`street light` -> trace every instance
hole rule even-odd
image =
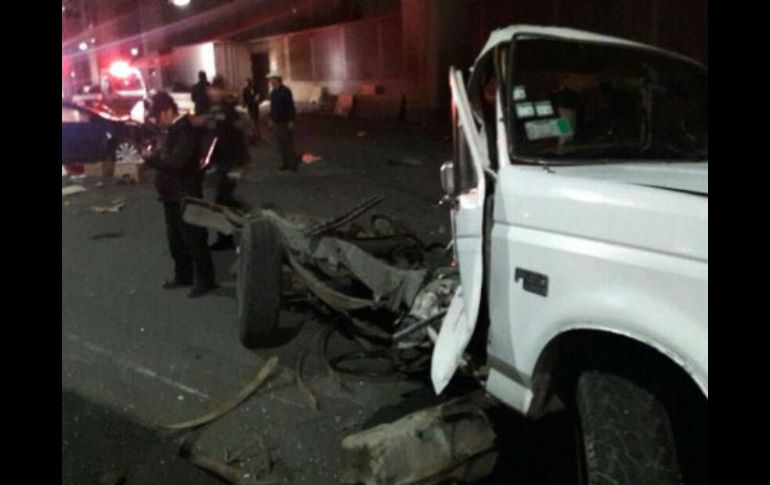
[[[88,49],[88,44],[84,41],[82,42],[80,42],[78,48],[82,51],[84,51]]]
[[[184,7],[190,4],[190,0],[172,0],[172,4],[178,7]]]

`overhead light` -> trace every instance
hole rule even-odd
[[[96,39],[92,37],[90,40],[91,45],[92,44],[95,44],[96,40]]]
[[[77,75],[76,74],[75,71],[71,71],[70,73],[70,77],[73,78]]]
[[[138,48],[134,47],[132,48],[131,48],[130,52],[132,56],[136,56],[140,53],[139,52]]]
[[[190,4],[190,0],[172,0],[173,5],[177,6],[178,7],[184,7]]]
[[[79,46],[78,46],[81,51],[84,51],[88,49],[88,44],[84,41],[83,41],[79,43]]]

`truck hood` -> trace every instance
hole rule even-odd
[[[515,165],[502,166],[498,173],[498,186],[494,208],[494,220],[496,224],[514,226],[590,241],[606,243],[614,246],[686,258],[704,263],[708,262],[708,230],[707,163],[662,164],[569,166],[551,167]]]
[[[639,163],[601,164],[573,166],[552,166],[551,169],[559,175],[593,179],[605,181],[633,184],[694,194],[708,196],[708,161],[703,162],[675,163]]]

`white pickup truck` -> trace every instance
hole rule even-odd
[[[455,157],[440,169],[452,221],[455,268],[426,264],[431,251],[413,236],[374,222],[369,232],[342,228],[383,199],[374,196],[339,217],[311,226],[266,210],[246,215],[191,199],[184,208],[186,221],[227,233],[240,232],[237,292],[241,339],[249,348],[265,345],[279,319],[285,268],[314,301],[345,315],[359,333],[396,352],[425,349],[435,390],[441,394],[459,369],[478,379],[491,396],[532,419],[560,410],[571,415],[576,431],[578,476],[584,485],[708,483],[708,252],[707,71],[701,64],[673,53],[621,39],[561,28],[515,26],[493,32],[466,82],[461,70],[450,70]]]
[[[489,393],[524,415],[536,416],[558,408],[574,409],[581,448],[580,474],[584,484],[652,484],[699,483],[707,481],[708,365],[708,239],[707,70],[701,64],[676,54],[626,40],[569,29],[521,25],[494,31],[478,58],[467,83],[459,69],[450,71],[455,133],[455,157],[442,167],[442,181],[453,224],[455,256],[460,270],[460,286],[444,319],[433,353],[431,375],[436,391],[441,392],[461,364],[480,369]]]

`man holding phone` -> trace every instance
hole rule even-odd
[[[183,220],[181,202],[187,196],[202,198],[203,173],[201,169],[201,159],[202,153],[201,138],[189,115],[179,115],[177,106],[172,97],[164,92],[158,92],[152,99],[149,117],[164,131],[157,145],[148,148],[143,154],[146,163],[156,170],[155,186],[164,209],[168,244],[174,264],[174,277],[163,283],[163,288],[168,289],[192,286],[187,296],[194,298],[203,295],[216,288],[212,259],[207,244],[207,233],[205,229],[188,224]]]

